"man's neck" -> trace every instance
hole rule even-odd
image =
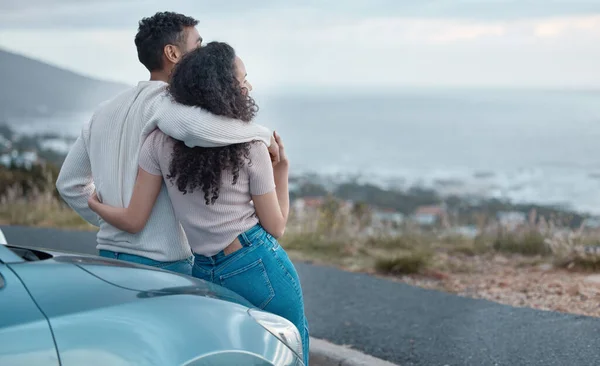
[[[162,70],[161,71],[157,71],[151,72],[150,79],[152,81],[159,81],[168,82],[169,78],[169,74],[166,72]]]

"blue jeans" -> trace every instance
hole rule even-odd
[[[304,363],[308,366],[309,350],[309,330],[304,311],[303,295],[298,275],[291,260],[275,238],[266,232],[259,224],[237,237],[244,247],[226,256],[222,251],[215,255],[210,257],[194,254],[195,258],[192,272],[193,276],[222,286],[236,292],[258,308],[286,318],[298,328],[303,344]]]
[[[121,260],[129,262],[151,266],[166,270],[192,276],[192,268],[194,257],[192,256],[182,260],[170,262],[163,262],[140,256],[130,254],[113,252],[114,251],[100,250],[99,255],[103,257]]]

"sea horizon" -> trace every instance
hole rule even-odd
[[[566,206],[578,211],[600,214],[600,158],[595,150],[600,137],[600,90],[552,90],[481,88],[437,88],[415,90],[397,87],[393,93],[370,94],[369,90],[332,94],[326,91],[304,94],[299,90],[274,96],[257,93],[255,97],[261,109],[256,121],[278,131],[284,139],[292,164],[292,173],[314,173],[326,176],[362,176],[366,180],[390,188],[403,189],[415,185],[435,189],[445,194],[476,195],[510,200],[516,203],[531,203]],[[91,111],[49,117],[9,119],[8,124],[19,132],[28,134],[50,132],[76,137],[91,115]]]

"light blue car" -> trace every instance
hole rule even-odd
[[[271,365],[303,365],[301,339],[295,326],[284,318],[257,309],[240,296],[222,287],[189,277],[144,266],[92,256],[0,244],[0,365],[19,366],[50,365],[103,366],[146,365],[175,366],[224,365],[230,366]]]

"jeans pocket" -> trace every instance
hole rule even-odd
[[[263,259],[259,259],[243,267],[221,275],[219,278],[221,286],[230,289],[243,297],[255,306],[263,310],[274,297],[275,293],[262,260]]]

